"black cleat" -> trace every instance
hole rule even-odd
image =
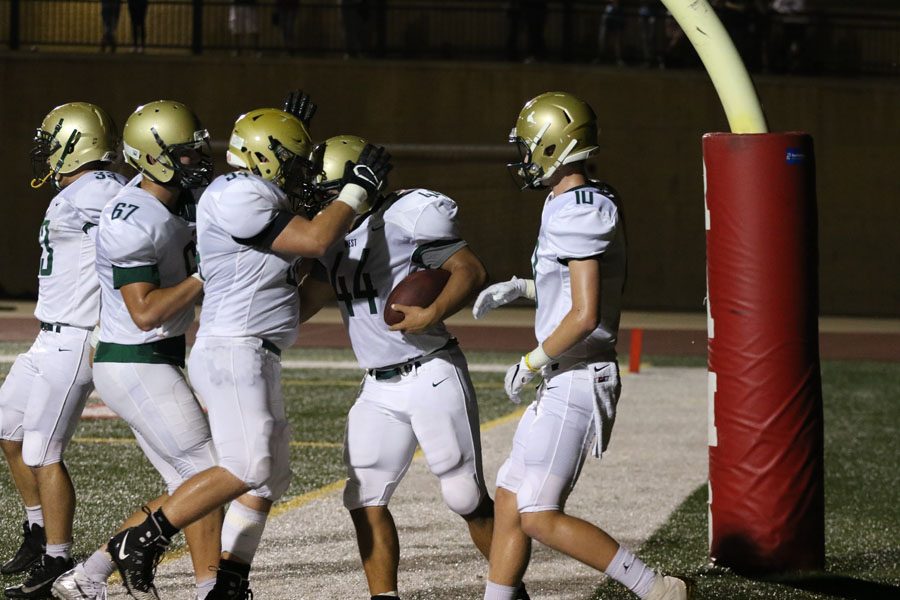
[[[253,594],[249,587],[249,572],[250,566],[225,559],[222,559],[217,570],[216,584],[206,597],[206,600],[253,600]]]
[[[71,558],[57,557],[52,557],[48,555],[43,555],[41,560],[32,566],[26,579],[22,584],[5,588],[5,596],[10,599],[39,599],[50,598],[52,585],[58,577],[74,567],[74,562]]]
[[[23,524],[23,539],[22,543],[14,556],[0,567],[0,572],[4,575],[9,575],[23,572],[29,569],[34,564],[39,562],[45,551],[45,532],[43,527],[37,524],[29,525],[27,519]]]
[[[520,583],[520,584],[516,592],[515,599],[513,600],[531,600],[524,583]]]
[[[145,512],[150,516],[148,520],[154,528],[149,530],[144,526],[129,528],[115,535],[108,542],[107,549],[121,576],[128,593],[137,600],[159,600],[159,595],[153,583],[156,567],[169,543],[169,539],[162,535],[160,527],[146,507]]]

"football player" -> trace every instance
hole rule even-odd
[[[208,135],[189,106],[165,99],[139,106],[126,122],[123,132],[123,149],[127,162],[140,173],[103,208],[98,232],[96,266],[102,293],[99,342],[94,359],[94,382],[105,404],[128,423],[147,457],[162,476],[171,495],[186,479],[216,464],[208,421],[184,377],[185,333],[194,319],[194,306],[204,286],[196,275],[194,227],[185,217],[193,201],[192,190],[208,185],[213,168],[208,153]],[[65,599],[105,598],[106,580],[117,565],[130,556],[112,541],[63,576],[53,585],[53,594]],[[213,569],[218,563],[222,513],[217,511],[184,532],[192,553],[198,597],[203,599],[215,584]],[[158,599],[152,580],[131,578],[124,580],[130,595],[141,600]],[[138,510],[122,527],[143,522],[145,515]],[[148,512],[161,503],[162,497],[149,502]]]
[[[348,176],[335,202],[311,219],[295,214],[296,203],[307,193],[311,170],[308,158],[312,145],[307,130],[294,114],[269,108],[250,111],[237,120],[229,142],[227,161],[238,170],[219,177],[207,188],[198,205],[198,243],[205,289],[199,332],[188,363],[191,381],[207,404],[218,464],[193,477],[143,523],[114,537],[110,543],[129,559],[117,562],[125,580],[143,581],[152,577],[153,565],[171,535],[231,500],[222,532],[222,554],[212,598],[250,598],[249,573],[271,506],[286,490],[291,477],[289,465],[289,433],[280,381],[280,354],[296,339],[299,316],[295,263],[298,256],[317,257],[346,233],[353,219],[367,208],[369,199],[390,167],[389,156],[381,149],[370,148],[366,156],[347,167]]]
[[[91,331],[98,321],[100,292],[94,265],[96,227],[103,205],[121,189],[125,179],[105,169],[116,158],[117,132],[112,120],[98,105],[74,101],[55,108],[46,115],[35,135],[32,159],[35,177],[31,187],[39,188],[49,181],[57,191],[41,223],[38,241],[42,251],[38,275],[39,291],[35,314],[42,330],[29,350],[17,357],[0,391],[0,442],[27,512],[23,541],[15,555],[0,568],[3,574],[19,573],[36,564],[24,583],[6,589],[7,598],[47,598],[53,579],[72,566],[71,551],[75,496],[74,488],[62,457],[74,431],[88,394],[93,388],[89,360]]]
[[[504,380],[507,395],[517,403],[525,386],[539,375],[544,377],[535,401],[526,410],[514,435],[512,451],[497,475],[496,514],[485,600],[511,600],[528,564],[533,539],[609,575],[644,600],[684,600],[691,595],[685,580],[658,574],[600,528],[564,512],[565,501],[574,486],[588,453],[598,457],[607,449],[621,387],[615,349],[626,270],[625,233],[619,201],[613,189],[587,178],[584,161],[598,150],[596,117],[589,105],[569,93],[543,93],[525,104],[509,137],[520,153],[521,161],[510,166],[527,189],[548,189],[533,259],[534,279],[516,279],[490,286],[480,293],[472,312],[477,319],[491,309],[523,296],[537,302],[535,332],[540,344],[509,369]]]
[[[359,217],[343,240],[329,248],[301,287],[301,320],[306,320],[335,295],[360,366],[367,371],[358,398],[349,412],[345,435],[344,458],[348,476],[343,499],[354,524],[363,565],[372,599],[398,596],[399,539],[388,503],[412,461],[417,444],[422,448],[429,469],[439,480],[445,504],[466,521],[473,543],[485,557],[489,554],[493,524],[493,503],[486,490],[482,470],[478,408],[465,357],[442,321],[458,311],[486,281],[485,267],[461,237],[456,224],[457,204],[443,194],[424,189],[409,189],[380,196],[372,210]],[[451,273],[445,288],[429,307],[391,306],[404,315],[402,321],[389,328],[384,319],[387,299],[394,286],[417,270],[442,268]],[[362,138],[344,135],[330,138],[316,149],[323,163],[316,187],[321,202],[327,202],[345,182],[345,163],[356,161],[367,144]]]

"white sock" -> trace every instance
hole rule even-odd
[[[45,554],[51,557],[69,559],[71,555],[72,542],[69,542],[61,544],[47,544],[46,547]]]
[[[382,592],[372,597],[375,598],[390,597],[399,598],[399,593],[395,590],[394,590],[386,592]]]
[[[105,583],[115,569],[115,565],[107,552],[102,550],[97,550],[83,563],[82,567],[87,576],[95,583]]]
[[[197,600],[204,600],[213,588],[216,582],[216,578],[215,577],[196,583],[196,596]]]
[[[254,510],[245,506],[239,502],[233,501],[226,513],[222,529],[221,544],[221,550],[232,554],[242,561],[248,564],[252,563],[263,533],[268,513]]]
[[[514,600],[516,592],[518,591],[518,586],[513,587],[497,584],[488,580],[487,582],[484,596],[484,600]]]
[[[616,554],[606,569],[606,574],[623,585],[642,599],[648,595],[654,584],[657,574],[631,552],[623,546],[620,546]]]
[[[35,524],[44,527],[44,522],[41,505],[30,507],[26,505],[25,510],[27,515],[27,519],[30,527]]]

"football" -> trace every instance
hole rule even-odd
[[[389,294],[384,311],[384,320],[389,326],[403,321],[403,314],[390,308],[394,304],[423,307],[429,306],[438,296],[445,286],[450,276],[450,272],[442,269],[428,269],[414,272],[399,282]]]

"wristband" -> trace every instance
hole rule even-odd
[[[198,271],[191,274],[191,277],[197,279],[202,285],[204,281],[199,271]]]
[[[534,279],[524,279],[525,285],[524,297],[525,297],[531,300],[536,300],[536,289]]]
[[[539,344],[536,348],[524,356],[524,361],[525,365],[530,371],[535,372],[541,369],[552,362],[553,358],[548,355],[543,349],[542,344]]]
[[[89,339],[90,347],[96,350],[100,340],[100,324],[96,324],[92,330]]]
[[[368,209],[368,194],[364,187],[351,183],[347,183],[342,188],[338,196],[335,200],[346,204],[352,208],[356,214],[362,214]]]

